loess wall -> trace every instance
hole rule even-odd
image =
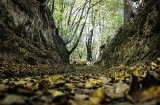
[[[58,63],[69,62],[69,55],[62,39],[58,34],[58,30],[55,25],[54,21],[48,8],[39,0],[0,0],[0,57],[1,61],[8,61],[20,63],[28,63],[34,65],[38,63]]]
[[[127,25],[122,27],[117,34],[110,42],[106,43],[106,45],[104,49],[103,48],[103,53],[100,60],[97,63],[103,66],[109,67],[121,65],[120,64],[128,65],[137,64],[142,62],[146,62],[154,59],[160,56],[160,1],[158,0],[149,0],[145,2],[145,6],[142,9],[134,19],[135,20],[130,21]]]

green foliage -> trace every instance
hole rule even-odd
[[[110,36],[114,35],[116,30],[123,24],[123,2],[119,0],[102,0],[100,3],[99,0],[91,0],[91,7],[86,21],[85,28],[83,31],[83,34],[79,43],[78,47],[75,51],[71,56],[72,59],[78,59],[81,54],[82,58],[86,58],[86,38],[89,33],[91,28],[93,28],[94,32],[93,39],[93,47],[92,45],[94,59],[96,59],[96,57],[99,53],[99,47],[106,42],[106,41]],[[80,18],[83,6],[85,5],[86,0],[64,0],[58,1],[60,0],[55,0],[55,6],[54,8],[55,10],[53,15],[56,22],[56,24],[59,29],[61,37],[67,42],[71,40],[71,42],[67,45],[67,49],[69,50],[74,46],[80,32],[82,25],[85,20],[87,8],[89,8],[89,0],[87,0],[87,4],[86,4],[84,12],[81,19]],[[74,34],[75,29],[76,31],[76,26],[79,22],[80,23],[78,29]],[[51,9],[52,1],[52,0],[50,0],[49,6]],[[93,19],[94,21],[94,27],[92,26],[93,24]]]

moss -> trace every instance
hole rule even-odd
[[[24,11],[30,16],[33,17],[34,14],[30,5],[32,5],[27,1],[29,0],[13,0],[13,2],[17,5],[18,5],[19,8]]]

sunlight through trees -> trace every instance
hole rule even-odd
[[[60,0],[62,1],[56,0],[50,0],[49,6],[52,12],[54,11],[53,15],[55,19],[57,27],[59,28],[59,31],[60,35],[64,40],[66,44],[68,50],[70,54],[70,58],[71,60],[76,59],[80,59],[95,60],[98,58],[99,54],[99,47],[105,43],[106,43],[107,38],[108,39],[115,34],[116,30],[123,24],[123,1],[117,0],[65,0]]]

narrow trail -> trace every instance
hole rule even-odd
[[[103,73],[105,70],[105,68],[94,65],[90,66],[84,65],[86,66],[79,65],[81,66],[76,66],[75,64],[74,69],[75,67],[75,72],[72,73],[79,74],[94,74]]]
[[[137,66],[132,66],[130,67],[122,65],[109,69],[102,68],[97,66],[74,66],[70,68],[74,68],[74,72],[56,73],[58,74],[52,75],[31,76],[23,77],[15,77],[3,79],[0,79],[0,105],[11,105],[15,104],[22,105],[36,105],[34,104],[41,105],[107,105],[148,105],[158,105],[159,101],[160,83],[158,72],[160,72],[160,59],[155,61],[148,64],[144,64]],[[146,82],[148,83],[146,86]],[[68,70],[70,69],[65,68]]]

